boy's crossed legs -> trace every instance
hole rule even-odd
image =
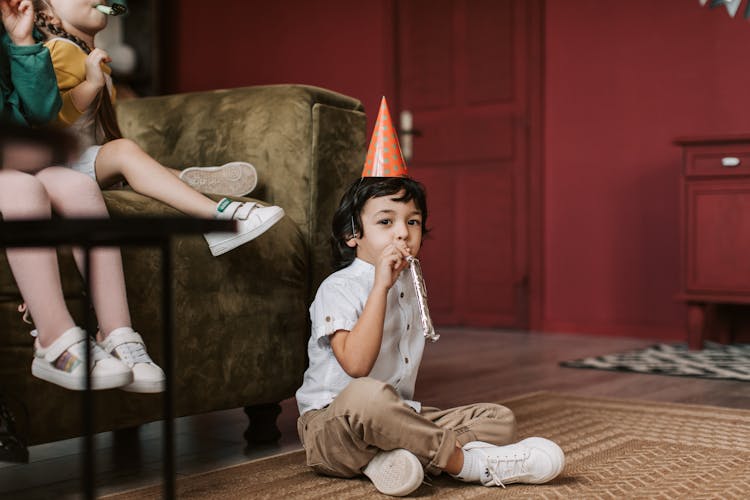
[[[320,473],[341,477],[353,477],[365,473],[382,493],[399,496],[409,494],[421,484],[424,470],[434,475],[445,471],[464,481],[481,483],[487,486],[510,484],[514,482],[539,483],[552,479],[563,469],[564,457],[558,446],[546,439],[532,438],[510,445],[515,440],[515,420],[511,410],[496,404],[482,403],[445,410],[425,407],[420,414],[403,402],[391,386],[370,378],[355,379],[326,409],[308,411],[298,419],[298,432],[306,450],[308,465]]]

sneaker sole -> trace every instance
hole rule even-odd
[[[254,239],[262,234],[276,223],[284,217],[284,210],[280,208],[279,212],[264,223],[253,230],[246,233],[236,235],[232,238],[225,240],[218,244],[213,246],[209,244],[209,248],[213,256],[218,256],[230,251]]]
[[[32,375],[38,378],[70,390],[82,391],[86,389],[86,379],[79,376],[67,373],[52,367],[45,361],[35,358],[32,363]],[[92,376],[92,390],[103,390],[121,387],[132,383],[132,372],[125,372],[117,374]]]
[[[159,393],[164,392],[166,384],[164,380],[158,381],[133,381],[131,384],[121,387],[121,390],[128,392],[141,393]]]
[[[424,477],[424,472],[421,464],[415,455],[405,449],[398,449],[387,452],[382,452],[376,455],[362,472],[372,481],[377,490],[384,494],[392,496],[404,496],[410,494],[420,486]]]
[[[232,162],[216,167],[191,167],[182,171],[180,178],[186,183],[198,191],[207,194],[214,194],[239,197],[247,195],[254,190],[257,184],[257,172],[251,164],[243,162]]]

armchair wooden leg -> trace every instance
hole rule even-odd
[[[688,346],[690,350],[699,350],[703,348],[704,337],[706,322],[706,304],[702,303],[688,303]]]
[[[114,464],[118,469],[130,467],[134,464],[139,464],[142,460],[142,451],[140,436],[140,426],[133,426],[131,427],[117,429],[112,432],[112,459]]]
[[[244,434],[245,439],[249,445],[270,443],[278,441],[281,437],[281,433],[277,427],[276,420],[281,411],[281,406],[277,403],[265,404],[246,406],[244,410],[249,419],[249,424],[247,429]]]

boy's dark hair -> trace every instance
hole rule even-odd
[[[428,214],[425,189],[422,184],[408,177],[363,177],[350,185],[342,197],[338,208],[333,216],[331,241],[332,249],[332,263],[335,270],[340,270],[353,262],[356,256],[356,248],[350,247],[345,243],[353,237],[362,237],[363,233],[361,214],[363,208],[368,199],[397,194],[403,190],[405,194],[394,201],[406,203],[412,200],[421,212],[422,218],[422,235],[428,234],[427,219]]]

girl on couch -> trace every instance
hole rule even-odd
[[[80,390],[85,388],[85,349],[88,342],[92,350],[92,384],[94,389],[121,388],[137,392],[162,392],[165,374],[149,357],[142,339],[132,328],[126,296],[120,252],[118,248],[98,248],[91,251],[92,299],[99,323],[98,345],[76,325],[65,303],[59,271],[56,250],[52,248],[9,248],[5,253],[25,304],[22,308],[32,314],[36,328],[32,372],[34,376],[69,389]],[[50,218],[52,211],[63,217],[109,217],[101,193],[95,182],[80,173],[61,167],[49,167],[53,158],[51,145],[40,141],[25,125],[50,121],[61,106],[48,50],[33,38],[33,10],[31,0],[0,0],[3,26],[7,32],[0,47],[0,64],[7,71],[0,71],[0,109],[6,121],[0,124],[2,162],[0,170],[0,212],[4,221]],[[79,270],[83,264],[84,254],[79,247],[73,251]]]
[[[69,166],[95,179],[101,187],[108,187],[123,179],[137,192],[165,203],[189,215],[203,218],[234,219],[238,224],[238,233],[209,233],[205,235],[210,251],[216,256],[233,249],[259,236],[282,218],[284,214],[283,208],[272,206],[265,207],[255,202],[238,202],[223,198],[218,204],[189,186],[179,178],[180,172],[166,168],[151,157],[132,141],[122,138],[112,106],[114,92],[109,67],[105,64],[111,60],[106,52],[94,46],[94,36],[106,27],[108,18],[89,0],[33,0],[37,10],[36,25],[48,38],[45,45],[49,48],[63,102],[58,120],[74,129],[85,148],[79,160]],[[209,167],[198,172],[209,175],[218,167]],[[185,170],[183,175],[188,176],[196,173],[196,167]]]

